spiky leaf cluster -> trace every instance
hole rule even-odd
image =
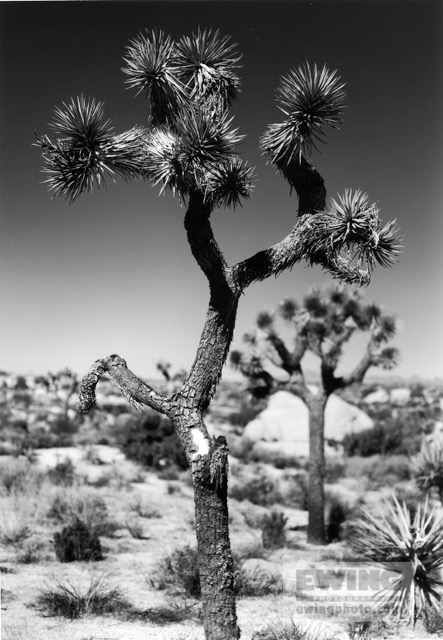
[[[37,137],[36,145],[41,147],[45,165],[44,171],[50,175],[45,182],[54,196],[59,195],[72,201],[85,191],[91,191],[94,184],[101,187],[107,175],[113,179],[117,173],[125,179],[137,177],[140,173],[144,129],[137,127],[123,134],[114,135],[109,120],[104,120],[104,104],[81,96],[74,99],[68,104],[63,103],[63,108],[56,108],[54,121],[50,126],[58,137],[53,141],[47,136]]]
[[[164,123],[173,124],[180,108],[186,102],[187,94],[182,82],[180,65],[176,45],[170,36],[166,36],[162,30],[153,30],[138,35],[127,48],[127,53],[124,59],[126,65],[122,70],[129,78],[125,81],[129,87],[137,89],[139,93],[145,90],[150,103],[153,125],[157,126]]]
[[[417,486],[424,491],[428,492],[435,488],[443,504],[443,443],[439,442],[434,442],[425,444],[419,454],[413,460],[413,466],[414,480]]]
[[[400,353],[398,349],[394,347],[386,347],[380,351],[374,359],[376,364],[382,368],[386,370],[391,370],[397,366],[398,366],[400,359]]]
[[[375,204],[369,204],[368,196],[360,191],[346,190],[344,196],[339,196],[339,200],[332,199],[329,208],[324,212],[320,212],[303,222],[306,227],[302,233],[303,237],[304,253],[311,262],[329,263],[342,256],[345,263],[354,264],[360,273],[369,273],[368,278],[377,263],[386,268],[391,266],[396,260],[401,251],[401,238],[398,234],[396,220],[390,222],[383,226],[379,217],[379,211]]]
[[[207,107],[190,106],[182,110],[180,120],[173,128],[164,126],[153,129],[147,137],[144,147],[144,166],[143,175],[156,185],[162,184],[161,192],[168,188],[183,199],[192,189],[200,191],[206,200],[214,206],[236,206],[242,198],[250,197],[253,185],[253,170],[235,155],[235,149],[244,136],[238,135],[238,130],[231,127],[232,119],[228,118],[227,112],[217,119],[213,118]]]
[[[279,107],[288,118],[283,122],[269,125],[261,139],[261,148],[272,163],[276,164],[280,168],[285,168],[296,158],[300,163],[302,154],[311,154],[317,142],[323,142],[324,135],[323,128],[329,126],[336,128],[341,122],[341,116],[344,106],[345,95],[344,86],[340,81],[336,71],[330,72],[325,66],[320,71],[315,64],[313,68],[306,63],[297,69],[291,70],[282,80],[277,92],[276,100]]]
[[[151,108],[151,113],[154,126],[165,124],[172,126],[180,119],[179,115],[183,106],[190,103],[202,103],[216,115],[224,112],[238,95],[240,82],[237,72],[240,55],[235,52],[236,45],[230,42],[230,36],[221,36],[219,30],[205,29],[198,29],[197,33],[183,37],[177,42],[159,30],[148,30],[131,41],[124,59],[126,66],[122,69],[128,77],[127,82],[129,87],[137,89],[139,93],[145,89]]]
[[[199,28],[197,33],[190,36],[183,36],[178,43],[178,54],[180,62],[183,82],[189,91],[191,100],[202,100],[213,106],[215,110],[225,111],[238,96],[240,85],[240,80],[237,74],[238,64],[241,57],[235,50],[237,45],[230,43],[230,36],[221,36],[219,30],[203,30]]]
[[[254,176],[254,169],[235,155],[223,162],[217,163],[208,171],[207,180],[205,187],[205,199],[211,201],[215,206],[222,207],[234,207],[241,204],[243,199],[247,199],[251,197],[255,181]]]
[[[381,603],[388,606],[400,617],[405,617],[410,622],[414,622],[426,606],[434,607],[437,611],[441,608],[443,582],[440,573],[443,568],[443,517],[433,509],[429,512],[427,501],[418,507],[414,515],[393,496],[392,501],[387,503],[387,515],[377,518],[369,513],[362,513],[359,519],[352,523],[352,543],[355,549],[367,559],[377,562],[390,571],[398,574],[398,579],[391,587],[380,594]]]

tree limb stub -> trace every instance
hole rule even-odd
[[[96,386],[100,378],[104,374],[108,374],[122,394],[134,408],[140,410],[146,405],[164,414],[169,415],[171,408],[170,400],[163,395],[157,392],[148,385],[143,382],[133,373],[127,367],[126,360],[115,354],[108,357],[95,361],[87,374],[83,377],[81,382],[77,404],[77,410],[81,413],[86,413],[95,405],[96,399],[95,392]]]

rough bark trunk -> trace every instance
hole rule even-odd
[[[196,529],[204,629],[207,640],[238,640],[241,633],[237,624],[233,561],[229,533],[229,521],[227,491],[228,485],[228,450],[225,438],[221,436],[214,440],[210,439],[200,410],[186,408],[179,399],[177,410],[172,418],[173,423],[185,449],[190,466],[193,480]]]
[[[204,615],[204,626],[206,637],[211,640],[239,640],[240,632],[237,622],[234,586],[234,572],[229,533],[229,522],[227,496],[228,476],[227,453],[226,443],[220,438],[211,448],[210,456],[193,475],[197,542],[199,558],[199,567]]]
[[[211,441],[203,420],[203,416],[216,389],[232,338],[238,301],[238,295],[230,291],[226,283],[221,282],[219,287],[214,286],[211,292],[211,300],[196,356],[188,378],[173,399],[174,408],[171,418],[184,447],[189,461],[193,479],[197,542],[205,635],[207,640],[239,640],[240,632],[237,622],[232,551],[230,546],[227,490],[228,484],[228,449],[223,436]]]
[[[324,512],[324,492],[325,470],[324,437],[324,415],[327,398],[328,397],[319,392],[320,395],[315,396],[309,403],[310,452],[309,463],[309,508],[308,531],[308,543],[321,545],[326,544],[326,538]]]

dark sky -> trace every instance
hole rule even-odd
[[[183,227],[183,210],[169,194],[161,197],[148,183],[110,183],[107,188],[82,197],[72,205],[50,197],[44,185],[39,150],[32,146],[34,132],[48,133],[54,107],[81,93],[105,101],[106,112],[118,133],[145,122],[148,114],[145,99],[126,89],[121,68],[125,47],[144,27],[158,27],[177,37],[202,27],[214,27],[231,36],[243,54],[242,93],[233,110],[235,125],[248,135],[240,153],[255,166],[259,180],[253,199],[237,210],[225,210],[213,213],[214,231],[229,263],[234,263],[278,241],[292,228],[297,204],[287,185],[259,154],[258,139],[268,123],[282,119],[273,99],[281,75],[306,61],[336,69],[347,84],[347,106],[341,130],[331,132],[321,154],[315,153],[311,160],[324,177],[330,197],[350,187],[363,189],[379,205],[384,222],[396,217],[404,235],[405,250],[398,264],[390,270],[377,269],[364,295],[398,316],[402,327],[396,342],[402,353],[399,375],[443,376],[442,215],[443,3],[423,0],[274,2],[0,2],[1,30],[1,288],[2,296],[0,369],[39,373],[68,366],[81,373],[97,358],[118,352],[139,375],[153,375],[157,359],[168,359],[177,368],[191,365],[203,321],[208,297],[207,284],[189,252]],[[260,309],[274,307],[283,296],[301,297],[311,285],[332,282],[321,270],[298,265],[289,273],[250,288],[241,303],[235,339],[236,346]],[[348,367],[361,353],[362,342],[356,342],[343,364]]]

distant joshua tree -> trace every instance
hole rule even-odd
[[[231,351],[230,362],[245,375],[250,383],[250,390],[255,397],[265,397],[280,389],[285,389],[301,398],[309,410],[310,451],[309,462],[309,504],[308,543],[325,544],[324,501],[325,460],[324,449],[324,421],[326,405],[331,394],[352,385],[361,383],[370,367],[379,366],[389,370],[395,366],[398,358],[398,349],[385,345],[395,335],[396,322],[394,317],[384,314],[379,306],[374,304],[364,305],[360,293],[335,287],[326,290],[312,289],[305,297],[301,304],[290,298],[284,299],[273,313],[261,311],[256,320],[257,330],[244,336],[247,347],[245,352]],[[365,354],[349,375],[337,376],[336,371],[345,346],[357,330],[370,333]],[[316,394],[309,388],[304,375],[302,361],[309,350],[320,359],[320,387]],[[282,383],[273,378],[271,363],[287,373],[287,381]],[[278,317],[290,328],[290,340],[284,341],[276,321]]]
[[[322,139],[324,125],[339,125],[346,92],[336,73],[306,64],[284,75],[277,93],[277,102],[284,115],[284,122],[268,125],[260,144],[270,163],[274,164],[298,195],[298,215],[294,216],[294,228],[279,243],[229,267],[213,235],[210,218],[216,208],[237,206],[243,198],[250,198],[254,180],[252,167],[238,157],[236,149],[242,139],[229,116],[230,104],[239,94],[239,56],[229,38],[211,30],[199,31],[175,41],[160,31],[148,31],[137,36],[129,45],[124,60],[128,86],[147,94],[150,105],[150,119],[146,127],[138,126],[116,135],[104,115],[103,104],[80,96],[56,110],[52,127],[55,139],[44,135],[36,139],[45,159],[50,191],[72,201],[86,191],[103,184],[105,177],[141,178],[172,192],[186,208],[184,223],[191,252],[207,278],[210,290],[208,311],[193,365],[183,385],[170,396],[157,392],[134,375],[120,356],[112,355],[96,361],[82,380],[78,403],[79,412],[87,412],[95,402],[95,386],[102,375],[107,373],[134,407],[146,405],[170,417],[185,450],[193,476],[204,626],[208,640],[231,640],[239,637],[236,613],[228,522],[227,491],[228,453],[225,438],[210,439],[203,417],[215,392],[230,347],[239,299],[250,284],[276,275],[300,261],[317,264],[346,283],[367,284],[375,263],[390,267],[400,249],[394,221],[381,226],[377,209],[364,194],[347,192],[338,205],[334,200],[327,208],[324,181],[308,159],[315,143]]]

